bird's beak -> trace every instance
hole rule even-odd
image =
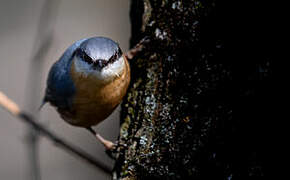
[[[104,68],[105,67],[105,63],[104,60],[100,60],[102,59],[98,60],[94,63],[94,66],[95,68],[100,70]]]
[[[103,68],[103,64],[102,60],[98,60],[98,65],[101,70]]]

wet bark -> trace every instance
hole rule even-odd
[[[130,61],[132,72],[132,81],[122,106],[121,124],[115,171],[120,179],[225,179],[255,177],[264,177],[266,173],[264,163],[266,155],[263,148],[266,148],[267,126],[263,119],[270,115],[268,106],[271,92],[269,83],[271,79],[270,56],[267,52],[267,46],[263,44],[262,38],[253,40],[254,35],[250,33],[242,35],[234,35],[226,6],[220,2],[213,0],[202,1],[196,0],[181,1],[159,0],[132,0],[131,7],[132,33],[131,45],[136,44],[143,36],[148,36],[151,41],[142,52]],[[233,116],[233,105],[238,102],[235,120]],[[233,77],[234,65],[240,66],[235,69],[235,80]],[[247,40],[250,40],[246,47],[242,47]],[[255,48],[258,44],[261,49]]]

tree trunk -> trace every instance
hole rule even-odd
[[[266,145],[265,137],[266,129],[262,119],[268,115],[265,111],[269,110],[265,102],[270,92],[269,83],[271,75],[269,56],[264,52],[261,56],[259,50],[252,51],[256,46],[249,42],[243,50],[238,45],[250,40],[252,36],[233,36],[237,39],[230,39],[230,28],[227,9],[222,3],[214,0],[201,1],[193,0],[184,1],[180,0],[132,0],[131,9],[132,31],[131,45],[136,44],[143,36],[148,36],[150,40],[145,49],[130,62],[132,73],[132,80],[127,95],[124,99],[122,106],[121,125],[115,170],[120,179],[225,179],[255,177],[265,177],[264,159],[267,153],[262,153]],[[237,111],[237,118],[233,119],[233,102],[238,102]],[[233,66],[236,62],[240,66],[235,73],[237,79],[233,80]],[[256,40],[257,45],[263,45],[263,41]]]

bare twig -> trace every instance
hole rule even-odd
[[[18,116],[20,114],[20,110],[17,104],[12,101],[4,94],[0,91],[0,105],[2,106],[12,114],[16,116]]]
[[[26,113],[21,111],[17,104],[8,98],[5,94],[0,91],[0,105],[9,112],[13,115],[19,118],[39,132],[40,134],[44,136],[50,140],[56,145],[61,148],[79,157],[94,166],[100,169],[106,173],[111,175],[111,171],[109,167],[95,159],[95,158],[82,150],[70,144],[59,137],[57,136],[35,120],[33,117]]]

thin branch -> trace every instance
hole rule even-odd
[[[61,148],[79,157],[84,160],[88,163],[100,169],[104,172],[111,175],[111,171],[109,167],[95,159],[95,158],[82,150],[74,146],[57,136],[42,125],[36,121],[33,117],[26,113],[21,111],[18,105],[7,97],[5,94],[0,91],[0,105],[9,112],[13,115],[19,118],[24,122],[28,124],[36,130],[42,135],[44,136],[50,140],[56,145]]]
[[[8,98],[5,94],[0,91],[0,105],[2,106],[12,114],[16,116],[18,116],[20,113],[21,112],[17,104]]]

